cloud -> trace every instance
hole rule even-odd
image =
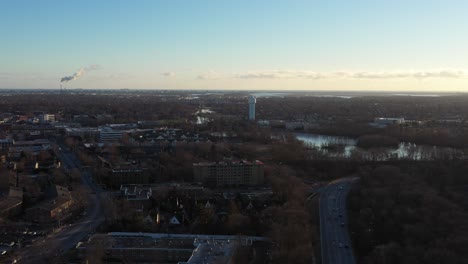
[[[101,66],[96,64],[91,64],[93,65],[90,65],[84,68],[86,71],[99,70],[103,68]]]
[[[230,78],[231,76],[227,74],[225,74],[210,70],[210,71],[203,73],[199,74],[197,77],[198,80],[213,80],[226,78]]]
[[[238,79],[317,79],[334,79],[338,78],[359,79],[416,79],[439,78],[468,78],[468,72],[464,70],[439,70],[417,71],[404,71],[370,72],[349,72],[345,71],[329,72],[301,71],[293,70],[276,70],[272,71],[254,71],[237,74],[231,77]]]
[[[351,75],[352,78],[363,79],[384,79],[413,78],[417,79],[434,78],[464,78],[468,76],[467,72],[460,70],[436,70],[434,71],[413,71],[401,72],[403,71],[397,72],[358,72]]]
[[[9,72],[0,72],[0,79],[9,79],[11,78],[13,74]]]
[[[115,73],[102,75],[96,75],[89,78],[89,80],[93,81],[112,80],[124,80],[128,79],[135,78],[135,76],[128,73],[119,72]]]
[[[171,77],[175,76],[175,73],[173,72],[165,72],[161,73],[162,76],[170,78],[168,77]]]
[[[6,80],[11,79],[33,80],[44,80],[48,79],[46,75],[40,72],[21,72],[23,73],[15,72],[0,72],[0,79]]]
[[[317,72],[309,71],[302,71],[282,70],[276,71],[268,71],[248,72],[235,75],[235,78],[242,79],[318,79],[327,78],[326,74]]]

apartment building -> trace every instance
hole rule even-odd
[[[205,162],[193,164],[193,168],[194,178],[196,182],[201,182],[208,186],[215,187],[229,186],[254,185],[260,185],[264,183],[264,164],[260,161],[257,160],[252,162],[243,160],[241,161],[233,161],[211,162]]]

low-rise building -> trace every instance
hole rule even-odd
[[[7,217],[11,217],[19,215],[22,211],[23,197],[23,189],[18,187],[10,187],[8,196],[6,197],[0,198],[0,216]]]
[[[374,123],[375,125],[383,127],[391,125],[399,125],[405,123],[405,119],[403,118],[392,118],[380,117],[374,119]]]
[[[286,129],[291,130],[305,129],[304,128],[304,122],[300,121],[289,121],[291,122],[286,122],[285,125]]]
[[[4,151],[8,150],[8,148],[12,145],[13,145],[14,140],[12,139],[0,139],[0,150],[4,150]]]
[[[122,130],[116,130],[111,127],[107,126],[104,126],[99,128],[99,140],[102,142],[108,142],[117,141],[121,139],[123,135],[124,131]]]
[[[134,263],[174,263],[197,264],[201,263],[210,264],[227,264],[232,263],[235,253],[240,248],[252,251],[255,246],[254,243],[268,243],[269,239],[262,237],[247,237],[215,235],[201,235],[183,234],[137,233],[115,232],[104,235],[92,236],[87,243],[79,243],[76,248],[80,258],[86,258],[86,247],[98,243],[104,246],[105,254],[104,258],[115,261],[124,261]]]
[[[145,208],[149,206],[150,204],[150,199],[152,195],[153,191],[151,187],[152,186],[142,185],[131,184],[129,185],[121,185],[120,188],[120,196],[125,198],[133,207],[138,208]]]
[[[108,114],[98,114],[100,115],[96,115],[96,120],[101,123],[102,122],[106,122],[108,123],[113,121],[114,119],[114,117],[112,115]]]
[[[16,125],[12,125],[11,131],[13,135],[18,135],[22,134],[26,137],[30,137],[34,138],[41,137],[47,137],[51,135],[55,135],[57,133],[57,129],[53,126],[51,124],[43,123],[41,124],[30,124]]]
[[[37,223],[50,224],[63,219],[68,216],[68,210],[72,203],[72,199],[70,191],[65,187],[56,185],[56,196],[42,201],[37,204],[36,205],[25,210],[25,219],[29,221]]]
[[[21,153],[28,153],[34,156],[38,155],[41,151],[50,150],[51,148],[51,143],[49,140],[45,139],[35,139],[37,140],[25,141],[14,141],[12,145],[9,146],[8,153],[8,157],[13,158],[19,158],[21,155]]]
[[[73,118],[73,122],[76,122],[81,124],[85,123],[89,121],[89,116],[85,114],[80,114],[82,115],[74,115]]]
[[[138,128],[143,129],[152,129],[158,127],[162,125],[162,122],[158,120],[159,121],[149,120],[145,120],[143,121],[139,121],[137,122]]]
[[[94,141],[98,139],[100,134],[100,131],[96,128],[90,127],[86,127],[76,128],[69,127],[65,128],[65,135],[68,136],[75,136],[80,137],[85,140],[88,141]]]
[[[259,126],[269,126],[270,124],[271,123],[267,120],[258,120],[257,123]]]

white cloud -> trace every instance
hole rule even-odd
[[[264,71],[248,72],[235,75],[235,78],[242,79],[299,79],[297,78],[304,79],[318,79],[327,78],[326,74],[317,72],[309,71],[303,71],[283,70],[278,70],[274,71]]]
[[[133,78],[137,77],[136,76],[132,74],[121,72],[114,72],[116,73],[108,74],[101,74],[90,77],[89,80],[94,81],[113,80],[125,80]]]
[[[352,78],[371,79],[386,79],[407,78],[423,79],[428,78],[464,78],[468,76],[468,74],[466,71],[458,70],[434,70],[430,71],[415,71],[383,72],[358,72],[351,75]]]
[[[101,65],[93,64],[91,65],[90,65],[84,68],[86,71],[97,70],[103,69],[102,68],[102,66]]]
[[[438,70],[416,71],[394,71],[372,72],[353,72],[349,71],[327,72],[321,72],[297,70],[274,70],[272,71],[253,71],[236,74],[230,77],[241,79],[334,79],[338,78],[359,79],[415,79],[438,78],[464,78],[468,77],[468,72],[464,70]]]
[[[175,73],[173,72],[165,72],[161,73],[162,76],[170,78],[168,77],[174,77],[175,75]]]
[[[231,78],[232,76],[214,71],[210,70],[210,71],[202,73],[197,76],[197,79],[202,80],[213,80],[220,79]]]
[[[0,79],[9,79],[11,78],[13,74],[8,72],[0,72]]]
[[[7,80],[11,79],[12,80],[44,80],[48,78],[46,75],[40,72],[26,72],[22,73],[14,72],[0,72],[0,79]]]

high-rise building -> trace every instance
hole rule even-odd
[[[255,110],[256,98],[252,95],[250,95],[248,99],[249,107],[249,120],[255,120]]]

